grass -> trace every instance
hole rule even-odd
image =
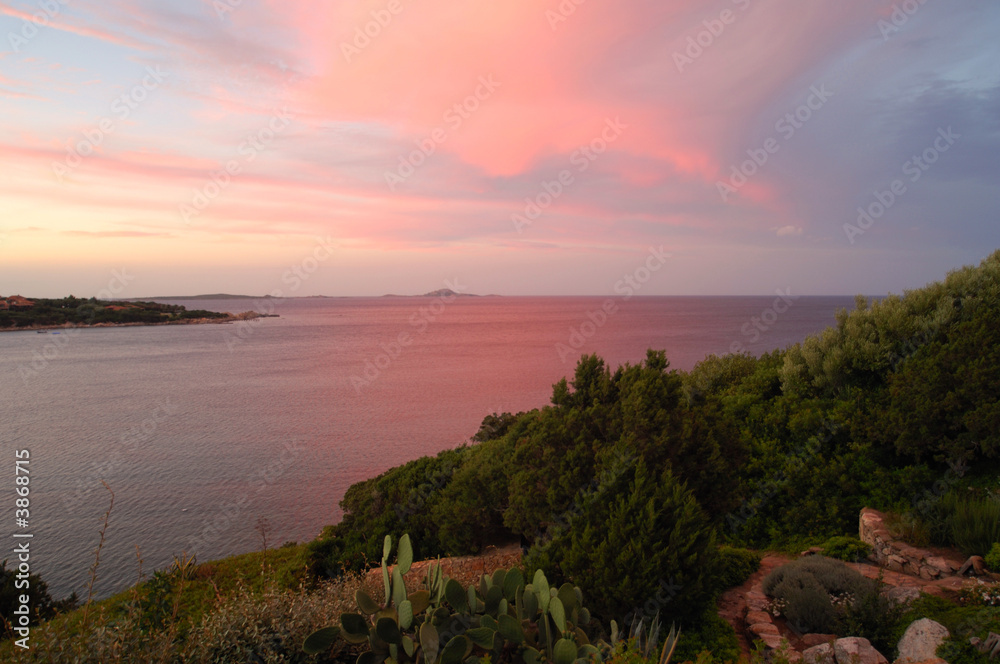
[[[191,566],[182,583],[177,583],[177,572],[172,575],[163,572],[113,596],[56,617],[42,625],[32,629],[31,642],[35,645],[57,638],[61,641],[81,639],[85,633],[121,623],[134,622],[139,630],[148,630],[150,622],[163,622],[175,629],[180,640],[203,623],[208,615],[225,608],[232,609],[234,603],[277,594],[293,595],[306,593],[311,590],[307,573],[306,544],[296,544],[266,551],[266,559],[262,552],[253,552]],[[49,661],[38,657],[32,659],[16,659],[12,640],[0,643],[0,661]],[[351,598],[359,580],[348,576],[344,590]],[[156,599],[166,604],[163,614],[156,617]]]

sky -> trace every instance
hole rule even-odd
[[[801,295],[881,295],[920,287],[1000,249],[1000,5],[994,0],[469,0],[330,0],[25,0],[0,3],[0,295],[146,297],[220,292],[280,296],[415,294],[451,286],[463,292],[514,295],[610,295],[626,276],[636,281],[639,295],[751,295],[787,291]]]

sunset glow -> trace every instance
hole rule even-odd
[[[408,0],[286,1],[19,0],[0,4],[0,98],[0,291],[37,296],[94,295],[121,268],[135,275],[123,297],[224,292],[263,294],[281,287],[281,275],[326,243],[334,249],[293,295],[362,295],[426,292],[459,277],[473,293],[605,295],[655,247],[670,252],[671,260],[643,294],[766,294],[787,286],[802,294],[882,293],[920,286],[955,266],[978,261],[997,247],[1000,128],[997,124],[1000,8],[985,2],[730,0],[547,1],[523,0],[412,3]]]

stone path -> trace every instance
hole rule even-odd
[[[760,640],[768,651],[786,648],[786,655],[793,664],[801,660],[801,652],[810,647],[831,641],[836,637],[832,635],[812,634],[800,635],[788,627],[781,618],[776,618],[767,612],[768,600],[762,588],[762,580],[773,570],[795,559],[779,554],[765,554],[758,571],[739,587],[728,590],[720,596],[718,603],[719,615],[732,625],[738,637],[743,654],[749,657],[753,641]],[[851,567],[868,578],[876,579],[881,572],[883,582],[891,588],[911,588],[916,591],[938,596],[947,596],[976,583],[975,579],[951,576],[937,579],[928,579],[880,568],[876,565],[864,563],[847,563]]]

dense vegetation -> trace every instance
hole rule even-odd
[[[977,267],[953,271],[942,283],[872,302],[859,296],[854,312],[840,311],[835,326],[790,348],[755,357],[746,355],[710,356],[688,373],[671,370],[663,352],[650,351],[644,363],[611,370],[596,356],[581,357],[573,378],[554,385],[551,405],[527,413],[491,415],[470,446],[410,462],[350,488],[342,502],[346,517],[312,546],[314,572],[331,575],[378,559],[383,536],[409,533],[423,555],[475,553],[487,544],[524,537],[530,545],[528,572],[540,567],[554,580],[582,585],[597,616],[612,618],[644,604],[662,583],[676,582],[678,597],[660,607],[667,618],[695,622],[720,585],[716,544],[782,548],[857,532],[858,511],[867,506],[910,514],[913,519],[931,519],[949,504],[941,495],[962,485],[964,503],[973,498],[988,506],[997,502],[996,472],[1000,458],[1000,405],[994,392],[1000,376],[1000,251]],[[860,553],[841,540],[843,558]],[[947,526],[949,545],[963,536]]]
[[[203,318],[222,319],[229,318],[228,314],[202,310],[189,311],[182,305],[161,304],[154,302],[111,302],[94,299],[81,299],[71,296],[61,299],[33,299],[34,307],[16,310],[0,310],[0,328],[24,328],[46,326],[145,323],[177,322]]]

